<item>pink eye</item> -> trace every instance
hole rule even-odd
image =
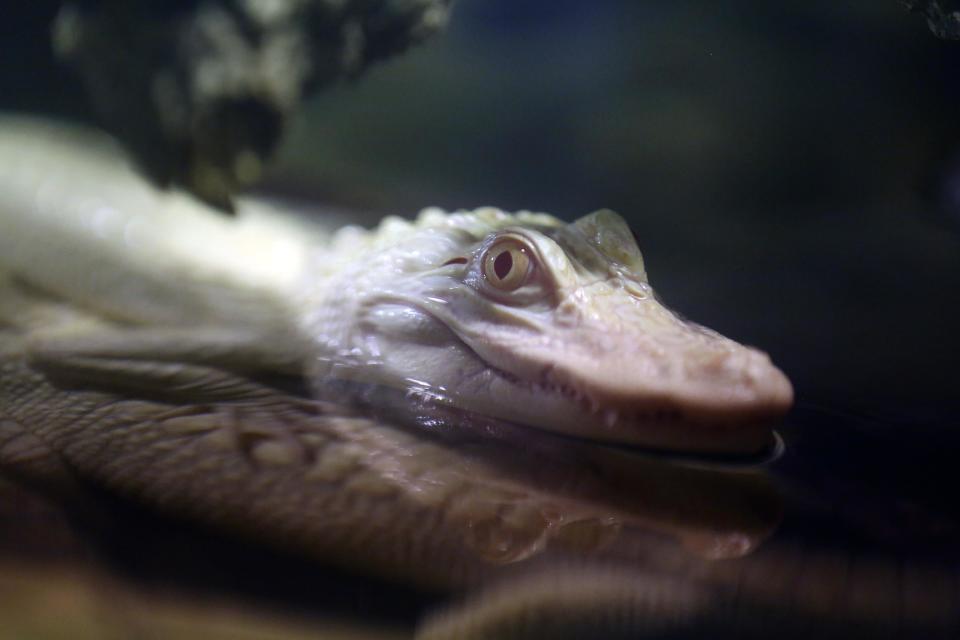
[[[482,263],[484,277],[490,284],[503,291],[513,291],[525,283],[531,269],[531,262],[528,249],[515,240],[507,240],[496,244],[489,249],[483,257]]]

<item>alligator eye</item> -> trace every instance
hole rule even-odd
[[[483,259],[483,273],[486,280],[496,288],[506,291],[513,291],[524,284],[530,271],[531,263],[527,248],[515,242],[506,242],[494,246],[489,249]]]

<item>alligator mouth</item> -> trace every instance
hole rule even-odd
[[[579,450],[604,451],[651,461],[708,469],[748,469],[766,466],[780,458],[785,450],[784,440],[771,429],[765,446],[747,452],[741,451],[680,449],[615,440],[607,440],[550,429],[532,424],[489,415],[457,405],[448,398],[415,390],[403,390],[388,385],[340,380],[327,388],[340,403],[348,396],[373,418],[429,434],[428,436],[455,443],[499,441],[514,448],[518,446],[534,450],[561,447],[572,452]],[[681,420],[665,413],[661,421],[666,427],[682,424]]]
[[[595,425],[591,435],[523,423],[527,427],[587,442],[665,457],[706,460],[750,464],[768,462],[782,454],[782,442],[772,428],[786,412],[778,407],[750,407],[714,412],[703,410],[691,411],[662,400],[642,400],[643,406],[636,406],[640,401],[606,401],[569,383],[559,381],[552,375],[553,366],[545,367],[538,380],[527,380],[486,363],[489,371],[508,384],[525,392],[560,399],[576,408],[584,419]]]
[[[527,380],[486,363],[486,371],[513,387],[574,405],[587,420],[595,424],[595,434],[569,431],[518,419],[495,415],[464,406],[454,398],[425,387],[400,388],[387,384],[354,380],[328,380],[320,395],[341,404],[346,399],[372,417],[430,433],[434,437],[456,440],[499,440],[532,448],[561,446],[615,452],[641,458],[707,468],[752,468],[770,464],[781,456],[785,448],[782,439],[772,429],[770,420],[754,423],[749,430],[748,446],[743,445],[745,428],[743,421],[701,422],[690,420],[681,409],[673,407],[618,408],[604,404],[569,384],[551,381],[547,375],[538,381]]]
[[[639,409],[607,407],[594,398],[570,385],[547,380],[536,382],[522,379],[513,374],[491,366],[492,372],[507,382],[520,388],[572,401],[586,414],[601,421],[606,428],[642,432],[644,443],[616,438],[612,439],[560,431],[529,423],[495,417],[460,407],[448,401],[444,404],[449,411],[467,421],[481,421],[496,422],[542,440],[623,453],[641,458],[711,469],[746,469],[766,466],[778,460],[787,449],[782,437],[770,426],[783,415],[777,412],[776,419],[767,418],[749,423],[735,420],[707,422],[689,420],[681,409],[667,406]],[[741,440],[746,428],[760,432],[749,436],[750,447],[732,448],[720,436],[725,432]],[[692,441],[685,447],[679,444],[678,432],[687,432]],[[668,433],[665,444],[657,444],[657,431]],[[714,446],[703,446],[706,438],[714,440]]]

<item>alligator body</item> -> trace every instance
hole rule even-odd
[[[763,455],[775,442],[772,428],[792,403],[790,383],[765,355],[675,316],[653,296],[637,245],[620,217],[602,211],[568,224],[543,214],[508,214],[492,209],[447,214],[429,209],[412,222],[389,218],[372,232],[350,227],[331,232],[260,203],[243,203],[235,219],[225,219],[185,198],[151,190],[95,137],[10,119],[0,135],[0,471],[69,500],[81,500],[89,487],[113,493],[156,511],[358,570],[430,588],[472,591],[480,594],[423,624],[422,638],[595,637],[637,637],[725,628],[763,637],[789,620],[852,632],[890,627],[873,606],[855,602],[823,611],[817,571],[773,587],[746,560],[733,571],[714,560],[746,557],[772,532],[780,515],[778,491],[764,474],[664,462],[643,452],[723,458]],[[952,614],[904,604],[894,615],[903,628],[954,628]],[[901,600],[900,582],[883,586],[872,586]],[[808,583],[788,605],[781,592],[801,587]]]

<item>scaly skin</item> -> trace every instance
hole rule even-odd
[[[15,121],[9,125],[0,157],[6,186],[0,211],[2,260],[17,276],[86,308],[144,326],[256,327],[272,337],[296,333],[315,392],[327,393],[331,380],[410,391],[432,403],[590,439],[683,451],[752,453],[771,445],[771,428],[793,402],[790,383],[765,355],[678,318],[654,299],[638,248],[623,220],[611,212],[598,212],[568,225],[544,214],[506,214],[491,208],[449,215],[428,209],[411,224],[391,217],[370,233],[347,227],[332,238],[251,204],[241,210],[239,223],[220,218],[180,196],[154,193],[115,159],[89,146],[55,144],[42,134],[18,133]]]
[[[676,579],[699,566],[695,558],[736,558],[755,550],[779,521],[779,497],[765,476],[663,464],[620,445],[695,454],[755,454],[770,444],[772,427],[791,404],[790,384],[765,355],[677,318],[654,299],[638,249],[621,219],[603,211],[567,225],[547,215],[486,210],[448,215],[428,210],[412,223],[390,218],[372,233],[350,228],[331,234],[261,204],[247,203],[233,222],[178,196],[154,193],[100,146],[79,134],[8,120],[0,137],[0,471],[70,500],[83,500],[90,484],[155,510],[342,565],[426,586],[458,589],[483,585],[474,605],[456,608],[423,624],[424,638],[538,637],[543,628],[572,637],[594,623],[629,638],[646,631],[700,631],[718,624],[763,636],[789,619],[846,629],[880,621],[869,607],[820,615],[817,597],[789,604],[735,571],[707,571],[694,582]],[[954,623],[939,611],[916,616],[922,628]],[[895,615],[914,622],[906,605]]]

